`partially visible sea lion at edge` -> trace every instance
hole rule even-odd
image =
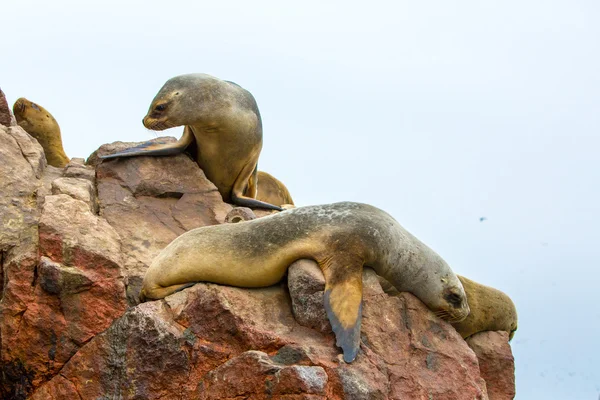
[[[13,112],[18,123],[25,131],[36,139],[43,148],[48,164],[52,166],[62,168],[66,166],[70,160],[65,153],[63,147],[60,128],[56,120],[46,109],[39,105],[24,98],[20,98],[13,104]]]
[[[509,341],[513,338],[518,326],[518,321],[516,308],[510,297],[501,291],[491,287],[481,284],[459,275],[457,275],[462,284],[465,291],[470,309],[469,315],[463,320],[459,322],[453,322],[452,324],[459,334],[465,339],[477,333],[487,331],[506,331],[509,335]],[[399,293],[390,282],[380,276],[379,280],[384,291],[391,295],[396,295]]]
[[[258,171],[257,178],[257,194],[256,198],[261,201],[279,206],[288,205],[294,205],[292,198],[286,186],[280,181],[266,172],[262,171]]]
[[[457,322],[452,324],[458,332],[463,338],[467,338],[479,332],[488,331],[505,331],[509,333],[509,340],[512,339],[518,327],[518,323],[516,307],[510,297],[501,291],[496,289],[476,282],[462,276],[458,276],[464,287],[471,312],[463,321]]]
[[[316,260],[325,278],[324,306],[336,338],[337,345],[342,348],[345,362],[353,361],[359,349],[362,302],[362,266],[370,267],[393,284],[397,290],[411,292],[440,317],[452,321],[462,320],[470,312],[462,285],[447,263],[436,253],[408,232],[391,216],[378,208],[361,203],[343,202],[331,204],[301,207],[249,221],[196,228],[178,237],[157,255],[144,276],[140,297],[142,301],[162,298],[199,282],[209,282],[242,287],[263,287],[272,285],[280,281],[292,263],[303,258]]]
[[[216,186],[225,201],[239,206],[283,210],[278,206],[256,199],[257,187],[257,165],[262,146],[262,120],[256,102],[252,94],[235,83],[222,80],[206,74],[189,74],[173,77],[166,82],[155,97],[143,122],[146,128],[157,131],[184,125],[183,135],[177,142],[166,144],[146,143],[117,153],[99,157],[105,159],[135,156],[151,156],[179,154],[188,148],[208,179]]]

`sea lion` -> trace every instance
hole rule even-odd
[[[451,323],[460,335],[465,339],[477,333],[485,331],[504,331],[509,333],[509,341],[513,338],[518,326],[517,313],[516,308],[509,296],[499,290],[473,281],[463,276],[457,275],[462,284],[465,291],[470,310],[469,315],[461,321]],[[385,278],[378,276],[382,289],[387,293],[391,295],[398,295],[397,289],[389,282]]]
[[[147,143],[113,154],[99,157],[105,159],[145,155],[169,155],[178,154],[189,148],[194,158],[209,180],[215,184],[225,201],[240,206],[271,209],[282,211],[280,207],[256,199],[257,187],[257,164],[262,146],[262,122],[256,102],[252,94],[235,83],[222,80],[206,74],[188,74],[174,77],[166,82],[152,101],[148,112],[142,121],[145,127],[152,130],[162,130],[179,126],[184,126],[183,136],[177,142],[166,144]]]
[[[249,221],[203,227],[192,230],[178,237],[157,255],[144,276],[139,299],[159,299],[201,281],[244,287],[262,287],[272,285],[281,280],[290,264],[299,259],[305,258],[315,260],[323,272],[325,279],[324,305],[339,347],[343,349],[345,362],[352,362],[359,349],[362,302],[362,266],[369,266],[400,290],[413,293],[439,316],[447,320],[458,321],[466,317],[469,309],[461,283],[444,260],[436,253],[409,233],[391,216],[378,208],[360,203],[343,202],[331,204],[301,207]]]
[[[458,276],[465,290],[471,311],[463,321],[451,323],[460,335],[465,339],[479,332],[488,331],[505,331],[509,333],[509,341],[513,338],[518,326],[518,321],[516,308],[510,297],[501,291],[496,289],[476,282],[462,276]]]
[[[13,104],[13,112],[19,125],[29,134],[38,140],[44,151],[48,164],[55,167],[63,168],[68,164],[69,159],[65,153],[63,147],[60,128],[54,117],[44,108],[38,104],[30,101],[24,98],[20,98]]]
[[[256,198],[261,201],[279,206],[288,205],[294,205],[292,198],[286,186],[280,181],[266,172],[262,171],[258,171],[257,176],[257,194]]]

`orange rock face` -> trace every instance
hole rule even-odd
[[[515,398],[515,375],[514,358],[508,340],[508,333],[504,332],[482,332],[469,337],[467,340],[468,345],[473,349],[479,360],[480,371],[482,376],[486,381],[488,394],[490,400],[507,400]]]
[[[75,158],[64,170],[47,167],[40,146],[18,127],[0,128],[0,187],[0,214],[4,228],[0,234],[0,398],[15,399],[240,399],[487,399],[486,378],[490,398],[511,398],[515,390],[493,379],[514,376],[510,348],[501,335],[475,336],[468,346],[450,325],[436,317],[410,293],[391,298],[383,293],[371,270],[365,270],[361,349],[355,363],[344,364],[322,307],[323,289],[322,274],[313,262],[304,260],[292,264],[287,280],[266,289],[245,289],[202,283],[158,301],[137,304],[137,294],[144,272],[156,254],[178,235],[197,226],[223,223],[232,206],[222,202],[219,193],[187,155],[168,157],[141,157],[100,163],[94,154],[90,159],[92,167]],[[97,153],[116,151],[128,144],[102,146]]]

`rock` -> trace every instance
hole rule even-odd
[[[325,399],[328,377],[323,368],[318,366],[304,366],[296,365],[290,366],[280,365],[274,362],[266,353],[258,351],[247,351],[206,374],[200,383],[196,392],[197,398],[206,399],[236,398],[251,393],[255,393],[249,398],[260,398],[266,395],[270,397],[277,396],[309,394],[311,399]]]
[[[2,228],[0,232],[0,251],[6,251],[10,248],[18,245],[24,241],[37,242],[37,217],[38,213],[35,195],[37,188],[40,184],[39,177],[45,165],[45,160],[41,146],[19,127],[7,127],[0,126],[0,175],[0,185],[2,189],[0,193],[0,221]]]
[[[338,378],[348,398],[364,399],[381,398],[424,398],[430,396],[449,395],[449,398],[486,398],[485,384],[474,370],[478,370],[477,361],[452,326],[436,317],[415,297],[406,292],[392,298],[383,292],[377,276],[371,268],[365,268],[363,272],[363,317],[361,331],[361,354],[371,359],[374,351],[378,356],[374,357],[381,366],[378,370],[387,370],[387,376],[381,376],[370,368],[362,373],[342,369],[338,371]],[[293,306],[294,315],[299,324],[324,332],[332,332],[323,307],[324,278],[317,264],[311,260],[300,260],[290,266],[288,273],[288,285]],[[454,379],[466,384],[470,381],[470,389],[466,391],[464,387],[458,391],[452,389]],[[353,364],[361,365],[361,359],[357,359]],[[424,365],[425,371],[413,366]]]
[[[89,180],[81,178],[67,177],[61,177],[54,180],[51,185],[52,189],[52,194],[56,195],[59,194],[65,194],[75,199],[80,200],[86,203],[90,209],[91,213],[97,214],[97,201],[95,188]]]
[[[86,179],[95,184],[95,168],[92,166],[85,165],[85,160],[82,158],[72,158],[65,168],[64,172],[64,176],[74,178]]]
[[[102,154],[109,154],[139,144],[119,142],[102,146],[88,159],[88,164],[97,165],[96,174],[100,215],[114,227],[122,239],[122,245],[124,274],[128,280],[132,277],[141,277],[157,253],[179,235],[193,228],[224,222],[226,214],[231,210],[231,206],[223,202],[221,197],[215,186],[207,179],[194,161],[184,154],[165,157],[138,157],[101,161],[96,156]],[[161,141],[173,141],[175,138],[161,138]]]
[[[43,149],[37,140],[31,136],[19,126],[12,126],[8,128],[8,133],[16,142],[22,155],[28,163],[34,174],[37,179],[40,179],[47,165],[47,163]]]
[[[323,293],[325,286],[325,280],[319,268],[315,262],[311,260],[299,260],[292,264],[288,269],[288,286],[292,302],[294,316],[297,322],[302,325],[323,332],[331,332],[331,326],[329,322],[323,305],[324,303]]]
[[[300,260],[289,268],[287,280],[268,288],[248,289],[201,283],[158,301],[136,304],[144,272],[155,255],[179,234],[199,226],[223,223],[232,206],[223,203],[217,190],[186,155],[167,157],[142,157],[100,162],[96,154],[120,149],[130,144],[114,144],[101,147],[89,160],[90,166],[75,157],[64,170],[44,166],[42,153],[35,150],[37,144],[12,128],[0,127],[0,153],[7,162],[1,164],[0,215],[6,228],[0,231],[0,346],[0,398],[23,399],[93,399],[102,398],[147,399],[183,398],[198,399],[231,398],[265,399],[386,399],[411,398],[486,399],[487,395],[477,357],[451,326],[435,317],[418,299],[404,292],[393,298],[384,294],[375,272],[366,268],[363,274],[364,300],[360,351],[354,363],[344,363],[323,308],[323,276],[313,260]],[[98,192],[98,214],[89,206]]]
[[[2,333],[3,361],[18,360],[31,379],[29,384],[35,387],[45,380],[48,375],[56,374],[81,346],[110,326],[113,321],[126,311],[125,291],[120,272],[120,247],[117,234],[107,222],[92,214],[88,205],[67,195],[46,196],[39,222],[39,252],[43,256],[38,266],[33,259],[21,264],[33,269],[31,273],[16,277],[8,284],[27,285],[31,288],[27,296],[18,301],[10,301],[3,305],[4,315],[19,313],[20,317],[16,328],[7,320]]]
[[[42,208],[45,201],[46,196],[52,195],[52,183],[63,175],[63,169],[48,165],[44,171],[42,175],[41,180],[36,192],[37,201],[38,205],[38,209]]]
[[[229,223],[236,223],[256,219],[256,215],[254,213],[250,208],[244,207],[234,207],[226,216],[224,222]]]
[[[148,302],[131,309],[105,332],[98,335],[83,347],[61,370],[61,374],[40,388],[39,393],[57,393],[70,387],[63,379],[73,383],[81,398],[133,398],[156,399],[173,397],[174,392],[183,398],[205,399],[246,397],[250,399],[277,398],[341,399],[346,398],[364,399],[419,398],[485,399],[485,384],[480,377],[476,357],[466,344],[449,325],[439,320],[411,295],[404,294],[397,298],[375,293],[366,302],[363,323],[363,349],[353,364],[344,364],[332,333],[321,333],[301,326],[294,320],[285,287],[281,285],[262,289],[245,289],[209,284],[198,284],[159,301]]]
[[[516,392],[515,387],[514,364],[514,358],[508,340],[508,332],[482,332],[469,337],[466,341],[478,357],[481,375],[486,382],[488,394],[490,400],[503,400],[514,399]]]
[[[0,125],[2,125],[6,127],[8,127],[12,125],[12,114],[10,108],[8,104],[5,96],[1,89],[0,90]]]
[[[24,357],[12,357],[11,352],[15,350],[12,340],[24,325],[24,315],[33,300],[35,272],[38,261],[38,230],[39,212],[36,197],[37,188],[41,183],[39,177],[45,165],[45,160],[41,146],[17,126],[0,126],[0,190],[0,273],[0,398],[22,398],[33,389],[33,372],[26,366]]]

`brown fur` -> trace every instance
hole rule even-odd
[[[486,331],[507,331],[511,340],[517,328],[517,313],[516,308],[509,296],[499,290],[473,281],[462,276],[458,276],[465,290],[471,313],[462,321],[452,324],[462,337],[466,338],[476,333]]]
[[[258,171],[257,178],[257,199],[261,201],[279,206],[288,205],[294,205],[292,198],[286,186],[280,181],[266,172],[262,171]]]
[[[157,144],[146,143],[121,152],[100,157],[104,159],[145,155],[168,155],[179,154],[188,148],[193,155],[196,161],[207,177],[217,188],[225,201],[239,206],[270,209],[281,211],[281,207],[256,199],[257,191],[257,165],[262,146],[262,124],[260,114],[255,100],[251,93],[234,83],[204,74],[188,74],[174,77],[166,82],[155,97],[143,121],[144,127],[154,130],[161,130],[184,125],[183,135],[177,143]]]
[[[38,140],[44,151],[48,164],[52,166],[61,168],[66,166],[69,161],[69,159],[65,153],[63,147],[60,128],[54,117],[43,107],[24,98],[20,98],[13,104],[13,112],[16,118],[18,125],[22,127],[25,131]]]

